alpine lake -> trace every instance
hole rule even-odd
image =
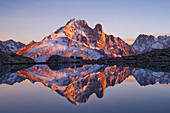
[[[12,66],[1,67],[0,74],[0,113],[170,113],[170,75],[169,71],[158,71],[133,67],[126,67],[114,65],[111,66],[107,65],[92,64],[82,65],[73,65],[69,66],[64,64],[59,66],[49,66],[45,64],[43,65],[34,65],[26,68],[18,69]]]

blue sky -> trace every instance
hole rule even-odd
[[[170,34],[170,0],[101,0],[103,1],[97,0],[83,0],[85,1],[79,0],[0,0],[0,40],[13,39],[17,41],[28,41],[32,40],[39,41],[43,39],[46,36],[57,30],[60,27],[66,24],[70,19],[75,18],[82,19],[86,20],[90,27],[94,28],[95,25],[99,23],[102,24],[105,34],[113,34],[114,36],[118,36],[127,41],[133,40],[137,37],[139,33],[152,34]]]

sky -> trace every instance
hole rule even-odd
[[[91,28],[94,28],[95,25],[99,23],[102,24],[104,32],[107,34],[112,34],[117,37],[119,37],[128,42],[132,43],[139,34],[166,35],[170,35],[170,0],[0,0],[0,40],[5,40],[12,39],[16,41],[19,41],[27,43],[32,40],[41,41],[45,37],[56,31],[60,27],[65,25],[70,19],[75,18],[86,20],[86,21]]]

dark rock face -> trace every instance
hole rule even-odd
[[[26,46],[26,45],[20,42],[16,42],[12,40],[9,40],[5,41],[0,41],[0,47],[1,51],[8,53],[12,53],[10,52],[15,51],[22,47]]]
[[[136,39],[134,43],[133,42],[132,47],[136,48],[135,49],[140,51],[144,53],[145,52],[152,51],[150,50],[157,49],[164,49],[170,47],[170,36],[165,36],[167,35],[163,36],[158,36],[157,38],[153,37],[155,36],[149,35],[140,34]]]

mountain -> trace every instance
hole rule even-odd
[[[158,36],[157,38],[153,37],[155,36],[149,35],[140,34],[136,39],[135,41],[132,45],[132,47],[136,50],[138,50],[142,52],[142,53],[150,51],[154,49],[164,49],[170,47],[170,36],[165,36],[167,35],[163,36]]]
[[[20,42],[16,42],[13,40],[8,40],[6,41],[0,41],[0,50],[7,53],[12,53],[10,52],[15,51],[22,47],[26,46],[26,45]]]
[[[36,43],[33,39],[28,45],[30,45]]]
[[[4,63],[34,63],[34,60],[30,58],[24,56],[18,55],[14,53],[8,53],[10,54],[1,51],[0,49],[0,65],[2,65]]]
[[[14,52],[17,54],[22,55],[33,58],[36,61],[44,62],[48,60],[48,58],[52,55],[59,55],[67,57],[73,56],[78,57],[83,57],[83,59],[95,59],[112,57],[116,57],[127,56],[137,54],[141,52],[137,51],[131,46],[124,42],[121,38],[110,35],[105,34],[101,25],[97,24],[94,29],[90,28],[86,22],[85,20],[79,20],[75,18],[69,21],[65,26],[59,28],[58,30],[46,37],[41,41],[19,49],[19,50]]]

